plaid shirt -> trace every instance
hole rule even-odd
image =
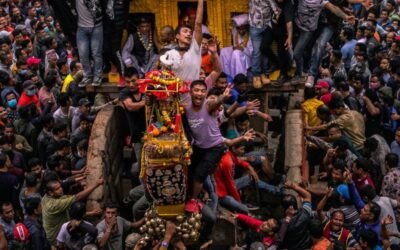
[[[393,168],[389,170],[389,171],[384,177],[381,190],[381,196],[385,196],[396,200],[400,198],[400,169],[398,166],[397,168]],[[400,213],[396,210],[395,209],[396,220],[400,222]]]
[[[262,28],[271,27],[272,25],[272,20],[273,14],[278,15],[282,12],[281,11],[278,7],[277,3],[273,0],[251,0],[249,3],[249,20],[250,26],[257,28]]]

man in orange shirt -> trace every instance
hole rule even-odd
[[[324,237],[323,232],[323,226],[320,220],[311,220],[309,224],[309,229],[310,233],[313,243],[311,250],[329,250],[333,249],[333,245],[328,239]]]
[[[208,46],[213,37],[209,34],[204,33],[203,35],[202,33],[201,51],[202,61],[201,66],[205,71],[206,75],[210,74],[213,69],[212,55],[209,52]]]

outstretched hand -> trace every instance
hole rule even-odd
[[[256,136],[256,131],[255,133],[254,129],[251,129],[247,131],[243,136],[243,138],[246,140],[244,141],[249,141],[254,139]]]
[[[347,169],[344,173],[344,179],[345,183],[350,184],[352,183],[352,173],[348,170]]]
[[[229,87],[226,87],[222,95],[223,96],[223,100],[228,100],[231,96],[231,86],[227,86]]]
[[[381,222],[382,225],[385,226],[393,223],[394,221],[393,217],[389,215],[388,215],[382,219]]]

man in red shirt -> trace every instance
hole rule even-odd
[[[222,158],[219,166],[214,174],[216,185],[216,192],[219,199],[220,205],[230,210],[246,214],[248,213],[248,209],[246,205],[242,204],[238,190],[251,185],[254,180],[260,190],[262,189],[275,194],[279,194],[280,190],[279,187],[270,185],[260,180],[257,174],[248,162],[240,160],[237,157],[243,156],[245,148],[243,144],[238,144],[230,147],[229,151],[226,152]],[[241,167],[249,171],[249,173],[235,180],[234,178],[236,167]]]
[[[275,233],[277,233],[280,227],[280,226],[277,220],[273,218],[270,218],[265,221],[262,221],[246,215],[242,214],[236,214],[235,213],[234,218],[241,222],[251,229],[262,235],[262,242],[265,248],[271,246],[273,243],[275,239]],[[290,222],[290,218],[285,218],[285,223],[288,219]]]
[[[358,191],[360,192],[362,188],[366,185],[371,185],[375,190],[375,186],[373,181],[369,173],[369,168],[370,170],[371,163],[368,159],[364,158],[359,158],[352,164],[353,180],[354,182]]]
[[[39,99],[37,95],[38,90],[37,87],[32,81],[28,80],[23,83],[23,91],[19,100],[18,99],[17,107],[25,106],[33,104],[36,106],[38,113],[41,113],[41,108]]]

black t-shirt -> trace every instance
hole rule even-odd
[[[18,205],[18,195],[20,187],[20,185],[17,177],[14,175],[7,172],[0,172],[0,203],[6,202],[12,202],[14,206],[15,205]]]
[[[277,23],[272,22],[272,26],[273,28],[286,33],[286,23],[293,21],[294,17],[294,8],[292,0],[284,0],[284,2],[278,2],[278,6],[282,11],[282,13],[280,15]]]
[[[303,202],[303,207],[299,209],[298,213],[293,217],[288,226],[285,238],[284,239],[284,245],[286,249],[293,250],[303,250],[311,248],[311,240],[308,229],[308,224],[311,219],[312,208],[311,207],[311,203],[307,202]]]
[[[367,137],[371,136],[375,134],[381,134],[381,128],[382,121],[383,107],[377,102],[374,103],[374,104],[380,111],[381,112],[377,115],[372,115],[365,107],[365,114],[366,118],[365,127],[365,134]]]
[[[141,139],[146,129],[145,112],[145,108],[143,107],[135,111],[130,111],[125,108],[125,112],[128,122],[130,130],[131,140],[131,141],[135,143],[140,142]],[[121,102],[122,102],[128,98],[129,98],[134,102],[141,102],[143,97],[144,99],[144,95],[141,95],[141,98],[138,100],[135,99],[132,93],[129,89],[130,88],[125,88],[120,91],[120,95],[119,98]]]

